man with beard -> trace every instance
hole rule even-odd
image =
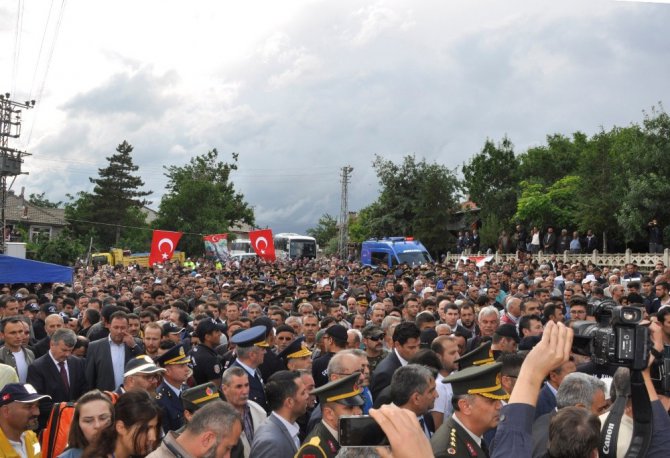
[[[9,383],[0,392],[0,457],[32,457],[41,456],[40,444],[36,435],[32,430],[38,426],[39,409],[38,404],[39,399],[51,398],[47,395],[38,394],[30,384]]]
[[[458,364],[456,361],[459,357],[458,343],[453,336],[438,336],[431,344],[431,349],[436,353],[442,364],[442,370],[440,370],[436,378],[436,388],[438,396],[431,411],[432,418],[436,429],[440,427],[444,420],[453,413],[453,409],[451,401],[453,393],[450,384],[441,383],[442,380],[458,369]]]
[[[388,355],[388,351],[383,348],[384,331],[379,326],[373,325],[369,325],[363,329],[362,334],[368,361],[370,367],[370,371],[373,372],[379,363]]]
[[[158,353],[160,343],[162,335],[162,329],[160,325],[154,322],[150,322],[145,325],[143,336],[143,343],[145,351],[145,354],[155,360],[159,356]]]

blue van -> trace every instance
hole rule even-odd
[[[361,249],[361,260],[364,265],[373,266],[385,266],[390,267],[405,263],[412,266],[434,262],[429,253],[422,243],[411,238],[401,237],[387,237],[380,239],[371,239],[363,242]]]

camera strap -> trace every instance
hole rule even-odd
[[[649,396],[642,374],[641,370],[631,370],[631,388],[632,402],[634,425],[631,443],[625,456],[627,458],[632,458],[645,457],[651,441],[652,431],[652,411],[651,402]]]
[[[617,445],[619,430],[627,401],[627,396],[619,396],[613,404],[601,430],[601,436],[599,454],[599,458],[615,458],[617,455]]]

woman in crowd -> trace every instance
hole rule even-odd
[[[98,440],[102,431],[110,427],[113,422],[113,418],[114,408],[109,397],[98,390],[93,390],[81,396],[76,405],[74,412],[68,439],[68,448],[58,458],[79,458],[82,454],[84,449]]]
[[[128,458],[132,456],[145,456],[156,448],[161,424],[160,409],[157,403],[144,391],[126,392],[119,397],[114,410],[114,421],[113,426],[103,431],[98,441],[85,449],[82,457],[87,458]]]

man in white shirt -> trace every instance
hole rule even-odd
[[[0,348],[0,362],[13,367],[16,371],[20,382],[25,384],[27,377],[28,367],[35,359],[32,351],[23,346],[24,338],[24,326],[20,317],[16,316],[5,319],[0,332],[5,341],[5,345]]]

